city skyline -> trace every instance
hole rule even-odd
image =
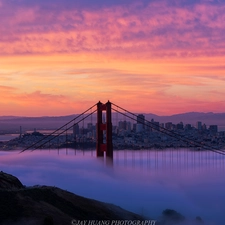
[[[28,116],[51,116],[68,115],[82,112],[100,100],[103,102],[112,101],[134,112],[151,113],[159,115],[170,115],[192,111],[221,113],[225,112],[224,89],[225,75],[225,48],[224,43],[225,29],[225,3],[217,0],[207,1],[202,0],[196,1],[154,1],[147,0],[135,1],[95,1],[87,0],[83,1],[59,0],[40,1],[24,0],[17,2],[12,1],[0,0],[0,94],[1,116],[5,115]]]

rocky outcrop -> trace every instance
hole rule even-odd
[[[156,225],[204,225],[204,221],[198,216],[194,219],[186,219],[183,215],[172,209],[167,209],[163,211],[162,214],[161,219],[160,217]]]
[[[44,186],[24,187],[20,181],[16,177],[2,172],[0,178],[1,182],[0,197],[0,224],[9,225],[19,224],[28,225],[52,225],[71,224],[72,220],[77,220],[81,221],[86,220],[120,220],[124,219],[131,220],[142,220],[143,218],[136,214],[127,211],[114,205],[105,203],[90,199],[85,198],[55,187]]]
[[[14,176],[11,175],[3,172],[2,170],[0,173],[0,189],[8,190],[17,189],[23,188],[23,186],[21,182],[20,183],[19,179]]]

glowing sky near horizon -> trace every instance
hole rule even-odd
[[[84,0],[80,1],[68,0],[0,0],[0,115],[36,116],[73,114],[81,112],[99,101],[105,102],[109,100],[133,112],[154,113],[160,115],[168,115],[190,111],[207,112],[225,112],[225,0],[142,0],[138,1],[126,0]]]

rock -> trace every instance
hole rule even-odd
[[[160,224],[167,225],[172,225],[179,224],[184,221],[185,221],[185,217],[176,211],[171,209],[167,209],[162,212],[162,218],[160,222]]]
[[[17,189],[23,188],[23,186],[21,182],[20,183],[19,179],[14,176],[11,175],[3,172],[2,170],[0,173],[0,189],[8,190]]]
[[[201,217],[198,216],[195,218],[196,224],[204,224],[204,222]]]

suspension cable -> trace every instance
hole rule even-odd
[[[77,119],[83,115],[91,109],[95,107],[98,104],[96,104],[94,105],[88,109],[86,110],[82,113],[70,121],[65,124],[59,128],[55,130],[55,131],[44,137],[40,140],[36,142],[30,146],[29,146],[20,152],[21,153],[33,147],[37,144],[52,136],[54,134],[62,129],[68,125],[73,122]],[[67,129],[63,131],[58,134],[54,136],[57,137],[61,134],[65,132]],[[93,113],[97,111],[96,109]],[[80,122],[79,120],[78,124]],[[71,128],[73,125],[70,127]],[[35,149],[37,149],[36,147]]]
[[[64,133],[73,127],[73,125],[72,125],[65,130],[61,132],[55,136],[50,139],[49,141],[52,141],[53,140],[60,135]],[[75,124],[75,125],[81,122],[87,118],[91,115],[95,113],[97,110],[96,108],[96,110],[86,116],[81,119],[76,123]],[[35,149],[40,148],[46,144],[48,142],[44,142],[44,143],[40,145],[34,149],[32,149],[32,151],[37,150]]]
[[[155,129],[153,130],[158,130],[158,131],[174,138],[190,144],[193,145],[195,144],[196,145],[210,151],[223,155],[225,155],[224,151],[218,149],[211,146],[204,144],[200,144],[202,143],[193,140],[182,135],[169,130],[151,122],[147,120],[145,120],[140,124],[147,125],[145,126]],[[136,121],[137,120],[130,116],[125,113],[123,113],[120,111],[113,108],[111,108],[115,111],[131,119]],[[113,105],[130,114],[137,117],[137,115],[133,113],[132,113],[125,109],[113,103],[112,103]],[[146,124],[144,123],[145,121],[149,123]],[[160,129],[162,130],[159,130]]]
[[[40,148],[50,141],[54,140],[54,139],[67,131],[73,127],[73,125],[72,125],[65,130],[52,137],[52,138],[42,144],[38,146],[34,149],[31,150],[33,151],[37,149]],[[78,121],[79,122],[75,123],[75,125],[81,122],[87,118],[91,115],[95,113],[97,110],[94,111]]]

